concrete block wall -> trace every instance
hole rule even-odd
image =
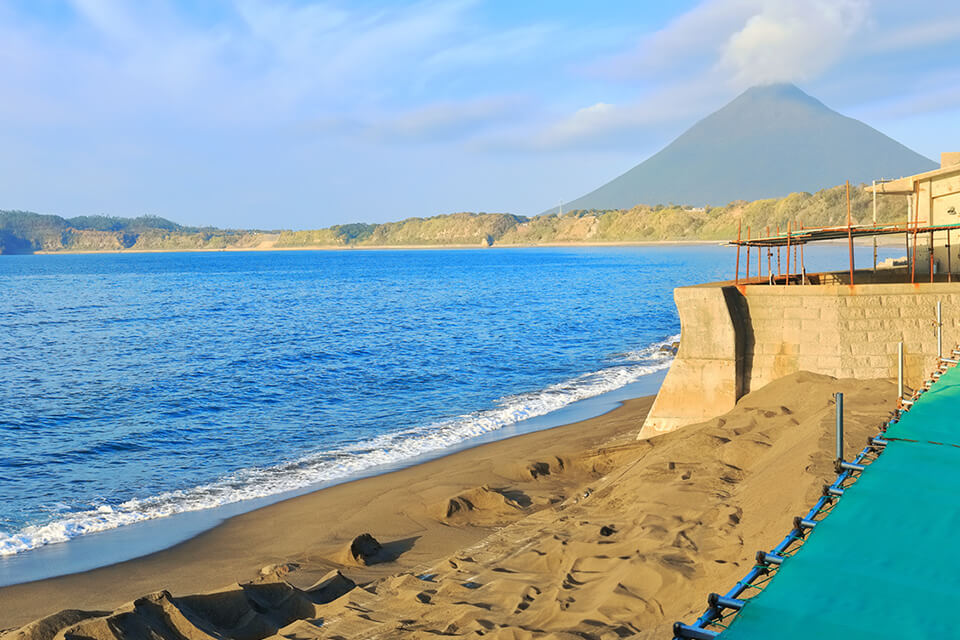
[[[942,301],[943,343],[946,353],[960,341],[960,283],[897,283],[848,286],[843,284],[774,286],[764,285],[732,286],[728,284],[706,285],[676,289],[675,297],[681,321],[681,346],[641,432],[643,437],[714,417],[731,408],[741,396],[783,376],[802,370],[840,377],[869,378],[896,378],[898,342],[904,341],[905,383],[909,389],[920,385],[933,369],[937,355],[936,302]],[[717,315],[726,308],[732,329],[716,330],[722,323]],[[709,295],[704,290],[723,292]]]
[[[651,410],[651,415],[657,415],[657,431],[669,431],[693,422],[705,414],[718,415],[731,410],[742,393],[737,372],[742,366],[738,349],[744,341],[736,335],[740,326],[735,322],[739,293],[732,287],[684,287],[675,289],[674,296],[680,318],[682,335],[678,353],[667,374]],[[700,390],[692,403],[689,393],[690,389]]]

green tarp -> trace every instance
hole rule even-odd
[[[960,555],[954,546],[960,537],[960,448],[925,442],[930,440],[960,443],[960,429],[954,416],[960,408],[960,367],[945,374],[887,434],[892,437],[912,438],[923,442],[891,441],[881,456],[847,490],[834,509],[810,534],[795,556],[788,558],[762,592],[750,599],[721,636],[723,640],[772,638],[781,639],[867,639],[960,638],[960,624],[953,617],[960,609]]]
[[[960,445],[960,367],[953,367],[943,374],[930,390],[923,394],[911,409],[902,416],[898,423],[890,426],[887,431],[887,437],[939,442]]]

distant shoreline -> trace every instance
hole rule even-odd
[[[703,245],[724,245],[727,241],[719,240],[661,240],[657,241],[552,243],[532,244],[496,244],[489,246],[473,244],[417,245],[352,245],[342,246],[320,245],[289,247],[279,247],[263,244],[251,247],[197,248],[155,249],[103,250],[86,250],[38,251],[28,254],[8,254],[11,255],[114,254],[169,253],[194,252],[248,252],[271,251],[343,251],[366,250],[376,251],[389,250],[433,250],[456,249],[506,249],[531,248],[592,247],[662,246]]]
[[[291,247],[285,246],[275,247],[270,241],[249,247],[153,249],[35,251],[27,254],[5,254],[9,255],[68,255],[101,254],[192,253],[287,251],[350,251],[423,250],[478,249],[514,249],[580,247],[624,247],[725,245],[729,242],[725,240],[657,240],[651,241],[587,242],[522,244],[497,244],[486,246],[475,244],[413,245],[348,245],[344,246],[316,245]],[[899,235],[878,237],[878,246],[885,247],[902,245]],[[854,244],[858,246],[872,246],[872,239],[855,239]],[[844,245],[848,242],[842,239],[821,242],[817,244],[836,245]]]

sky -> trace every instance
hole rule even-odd
[[[377,222],[463,211],[507,212],[530,215],[585,194],[649,157],[694,123],[754,85],[790,81],[837,111],[861,120],[938,162],[940,151],[960,149],[960,2],[913,0],[908,9],[894,0],[747,0],[582,2],[572,0],[434,1],[180,0],[0,0],[0,207],[64,215],[159,215],[184,224],[267,229],[305,229],[349,222]]]

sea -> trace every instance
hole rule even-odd
[[[306,491],[409,464],[482,442],[607,411],[626,393],[654,392],[672,359],[669,347],[681,332],[671,293],[675,286],[731,278],[735,254],[729,246],[673,246],[423,250],[356,250],[0,256],[0,584],[10,584],[110,563],[167,546],[239,512]],[[807,247],[808,270],[845,268],[846,246]],[[872,248],[857,249],[858,264],[872,261]],[[881,258],[901,255],[896,249],[882,249]]]

